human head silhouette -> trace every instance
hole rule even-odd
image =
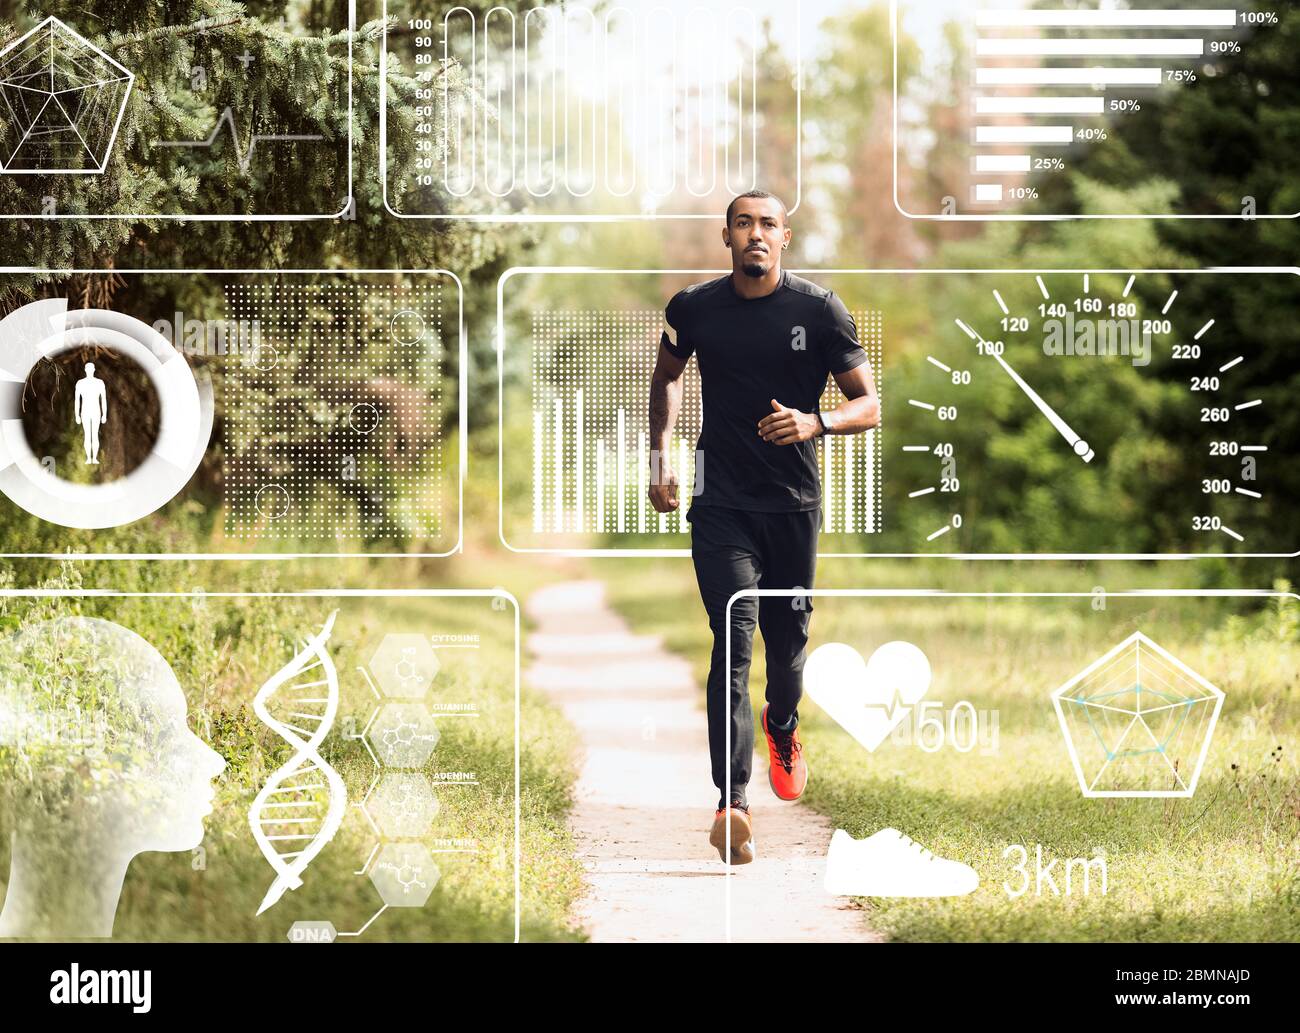
[[[144,851],[190,851],[203,841],[203,819],[211,812],[214,791],[211,780],[224,769],[224,761],[187,728],[185,695],[169,664],[149,642],[122,626],[97,618],[66,616],[29,625],[0,642],[0,754],[13,762],[2,765],[13,843],[10,879],[0,920],[0,936],[110,936],[120,888],[131,858]]]
[[[92,378],[95,372],[95,367],[94,363],[87,362],[84,367],[85,373]]]

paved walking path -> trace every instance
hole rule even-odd
[[[635,635],[606,602],[600,581],[579,581],[548,586],[528,598],[527,611],[536,628],[528,639],[530,684],[549,694],[580,733],[585,752],[570,823],[586,870],[587,890],[574,916],[593,941],[718,941],[726,938],[725,868],[706,838],[717,796],[710,782],[703,694],[685,660],[664,650],[657,638]],[[867,928],[862,912],[823,892],[824,853],[833,829],[808,807],[778,801],[767,786],[765,761],[758,761],[750,793],[758,857],[753,864],[736,868],[731,878],[731,934],[735,941],[870,941],[878,938]]]

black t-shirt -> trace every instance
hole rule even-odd
[[[689,287],[672,297],[664,315],[676,338],[665,331],[661,342],[672,354],[684,360],[695,354],[702,382],[703,425],[697,448],[702,451],[702,486],[692,503],[762,512],[808,511],[821,506],[821,489],[814,441],[775,446],[759,437],[757,423],[772,411],[771,400],[807,413],[816,412],[829,374],[841,374],[867,361],[850,314],[834,293],[784,271],[779,286],[771,295],[746,300],[735,292],[730,275]]]

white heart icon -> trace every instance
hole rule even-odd
[[[907,641],[892,641],[878,647],[865,664],[856,648],[842,643],[827,643],[817,648],[807,659],[803,675],[805,691],[819,706],[869,751],[874,751],[927,693],[931,680],[931,666],[922,650]]]

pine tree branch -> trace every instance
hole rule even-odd
[[[211,30],[225,28],[236,25],[251,24],[264,27],[258,20],[242,16],[237,16],[217,21],[202,21],[192,25],[179,27],[165,26],[115,38],[112,42],[116,48],[131,47],[141,43],[151,42],[164,38],[171,39],[206,33]]]

